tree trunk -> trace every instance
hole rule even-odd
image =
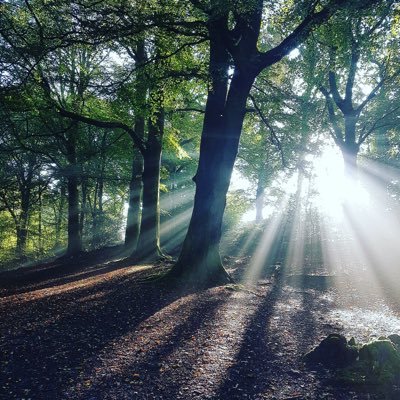
[[[359,151],[359,145],[356,141],[356,124],[360,115],[354,111],[344,115],[345,139],[341,146],[341,150],[344,162],[344,169],[346,177],[351,178],[357,176],[357,158]]]
[[[129,188],[128,213],[127,218],[127,223],[125,233],[125,246],[132,255],[136,250],[139,237],[141,220],[142,191],[143,187],[142,179],[143,171],[143,156],[137,148],[133,145],[133,152],[131,178]],[[145,130],[145,118],[139,112],[135,120],[135,131],[139,137],[143,138]],[[139,105],[144,105],[146,92],[143,82],[137,82],[136,93],[136,97]],[[138,46],[138,54],[141,54],[141,62],[145,57],[143,43]]]
[[[61,183],[60,194],[60,198],[55,223],[55,247],[58,248],[61,246],[61,229],[62,225],[63,215],[65,200],[65,187],[63,182]]]
[[[79,198],[79,192],[78,188],[79,182],[78,175],[79,175],[77,162],[76,147],[76,136],[78,128],[78,123],[76,122],[71,132],[68,132],[66,150],[67,148],[67,158],[69,165],[67,169],[68,213],[68,233],[67,256],[77,256],[82,250],[81,227],[80,221]]]
[[[260,179],[259,178],[257,188],[255,205],[256,207],[256,213],[255,222],[258,223],[262,223],[263,219],[263,213],[265,194],[265,189],[263,184],[262,184]]]
[[[68,235],[67,256],[74,256],[78,254],[82,251],[81,231],[80,227],[79,198],[78,183],[78,179],[75,171],[69,175],[67,181],[68,199]]]
[[[87,211],[87,207],[88,187],[88,178],[86,177],[82,177],[81,180],[81,194],[82,192],[81,199],[81,203],[79,220],[80,230],[80,237],[83,238],[83,231],[85,223],[85,219]]]
[[[133,154],[131,176],[129,188],[128,210],[126,230],[125,231],[125,246],[132,255],[136,251],[139,238],[142,213],[141,211],[142,203],[143,177],[143,173],[144,165],[143,156],[136,146],[133,146]],[[135,85],[135,107],[136,111],[135,124],[135,131],[138,136],[143,139],[145,134],[145,122],[144,111],[146,108],[146,96],[148,89],[146,77],[142,68],[138,68]],[[142,65],[147,61],[144,39],[139,39],[136,46],[135,61],[137,65]]]
[[[43,214],[43,205],[42,194],[43,192],[41,187],[39,187],[39,199],[38,197],[39,202],[38,221],[38,246],[39,254],[42,256],[44,254],[43,237],[43,222],[42,218]]]
[[[195,177],[196,189],[193,212],[181,253],[177,262],[171,271],[171,275],[197,282],[222,283],[232,281],[223,267],[219,250],[222,223],[226,202],[226,197],[238,148],[240,135],[245,114],[246,102],[253,80],[249,75],[237,68],[231,81],[228,95],[225,102],[225,95],[227,88],[227,80],[219,80],[220,85],[214,85],[214,91],[209,94],[205,114],[200,152],[199,166]],[[213,65],[220,68],[221,64]]]
[[[267,168],[268,156],[266,156],[265,164],[258,169],[256,197],[255,205],[256,207],[256,215],[255,222],[260,224],[263,220],[263,212],[265,196],[265,191],[267,176]],[[265,139],[265,147],[267,147],[267,139]]]
[[[27,239],[28,233],[28,220],[30,204],[30,193],[31,191],[29,186],[21,191],[21,212],[19,218],[17,230],[17,253],[18,257],[24,257],[26,252]],[[30,186],[31,182],[27,182]]]
[[[353,144],[347,145],[346,144],[341,147],[341,150],[344,162],[344,172],[346,177],[348,178],[352,178],[356,177],[358,168],[357,165],[357,158],[359,150],[358,146],[357,144]]]
[[[143,155],[143,172],[142,176],[143,188],[143,200],[141,221],[139,238],[137,248],[133,255],[135,258],[146,259],[150,259],[157,258],[162,255],[160,247],[160,215],[159,194],[160,174],[163,130],[164,128],[164,111],[161,110],[156,113],[154,123],[153,118],[149,118],[148,137],[146,144],[146,149]]]
[[[127,217],[127,221],[125,233],[125,246],[131,253],[135,251],[139,237],[141,218],[142,189],[143,185],[142,183],[143,165],[143,158],[139,151],[135,148],[134,148],[131,173],[131,178],[129,188],[128,210]]]

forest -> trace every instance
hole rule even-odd
[[[0,8],[0,399],[85,399],[266,399],[285,400],[320,399],[400,399],[400,0],[2,0]]]

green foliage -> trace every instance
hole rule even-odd
[[[30,156],[36,155],[39,164],[29,185],[31,203],[27,223],[26,253],[33,257],[50,254],[66,244],[67,204],[67,182],[73,173],[78,176],[80,218],[85,248],[94,248],[114,243],[120,239],[132,166],[133,148],[131,137],[119,129],[105,129],[64,118],[59,113],[60,108],[100,122],[119,122],[138,134],[135,148],[149,146],[147,131],[150,122],[155,122],[161,111],[165,114],[164,135],[155,139],[162,141],[163,152],[160,187],[164,197],[177,205],[164,210],[171,215],[190,208],[193,188],[192,178],[196,171],[205,104],[209,82],[208,70],[209,52],[207,18],[228,17],[230,30],[247,26],[259,1],[138,1],[76,2],[34,0],[29,2],[9,1],[0,3],[0,101],[3,123],[0,129],[0,170],[4,191],[0,207],[1,245],[5,259],[14,250],[21,217],[23,187],[17,177],[26,174]],[[375,129],[383,140],[369,143],[375,157],[398,162],[398,114],[394,111],[381,120],[383,124],[373,125],[399,99],[398,62],[399,10],[397,5],[385,16],[385,1],[375,8],[338,13],[319,29],[314,31],[309,43],[298,48],[298,53],[268,69],[257,78],[248,103],[249,112],[245,121],[237,168],[252,184],[253,193],[233,192],[228,197],[225,223],[228,227],[237,224],[257,190],[266,190],[283,172],[303,168],[306,155],[318,150],[320,130],[326,131],[329,125],[323,114],[325,105],[315,88],[327,82],[327,72],[333,68],[337,69],[340,92],[344,90],[351,49],[356,38],[360,53],[360,73],[356,78],[353,100],[360,102],[365,96],[363,85],[375,86],[383,73],[393,77],[367,108],[359,129]],[[317,12],[324,3],[309,0],[293,1],[268,1],[261,2],[264,9],[258,47],[260,51],[268,50],[280,43],[317,3]],[[379,22],[379,28],[367,35],[367,31]],[[18,163],[9,156],[14,151],[19,157]],[[140,123],[144,123],[144,132],[139,132]],[[277,202],[276,197],[269,197],[269,201]]]
[[[224,229],[228,230],[240,224],[241,219],[242,217],[250,207],[251,203],[249,198],[244,190],[238,189],[240,190],[230,191],[227,196],[227,200],[226,211],[224,215]]]
[[[353,385],[372,386],[382,387],[395,384],[400,381],[400,353],[398,335],[391,335],[387,338],[383,337],[364,344],[357,344],[353,338],[348,341],[342,335],[332,334],[326,338],[314,349],[305,355],[305,360],[312,364],[319,363],[336,370],[336,377],[339,382]]]

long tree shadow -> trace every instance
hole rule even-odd
[[[119,245],[117,247],[100,251],[95,251],[88,253],[84,253],[74,258],[62,257],[48,263],[39,264],[28,267],[15,270],[0,272],[0,297],[6,296],[12,294],[22,293],[57,285],[61,285],[90,277],[109,271],[125,267],[129,265],[129,259],[124,258],[124,250]]]
[[[256,312],[252,315],[243,337],[243,341],[232,366],[227,372],[224,382],[220,386],[214,398],[220,399],[249,398],[253,399],[265,396],[277,396],[281,394],[289,398],[294,392],[296,398],[303,398],[298,389],[304,373],[294,369],[302,365],[301,356],[314,345],[321,335],[320,322],[316,320],[317,311],[324,313],[331,305],[321,297],[334,284],[330,275],[314,275],[316,270],[321,271],[322,253],[320,231],[314,226],[314,232],[309,232],[311,228],[302,225],[297,203],[294,198],[289,208],[287,217],[282,219],[279,227],[275,231],[275,239],[268,251],[264,250],[265,263],[258,276],[265,279],[266,275],[274,270],[274,275],[270,279],[272,286],[266,296],[259,304]],[[282,387],[285,378],[287,382],[292,382],[293,390]],[[280,264],[280,268],[273,270],[269,266]],[[304,239],[309,238],[313,239],[309,243]],[[314,380],[310,385],[319,385]],[[296,362],[296,367],[290,364]],[[301,231],[302,226],[306,231]]]
[[[274,307],[281,294],[283,281],[282,277],[283,269],[276,274],[274,281],[273,286],[268,294],[265,298],[259,305],[257,310],[252,316],[243,335],[243,340],[233,366],[228,370],[224,381],[220,386],[214,398],[222,399],[239,398],[245,394],[250,398],[266,389],[270,383],[268,378],[270,368],[274,368],[277,358],[274,346],[274,338],[268,336],[268,326],[274,313]]]
[[[89,287],[85,286],[51,295],[51,291],[37,299],[33,296],[29,301],[23,301],[18,295],[12,297],[12,302],[4,301],[0,310],[1,315],[0,334],[1,340],[0,345],[2,356],[1,363],[2,373],[0,377],[0,398],[22,398],[27,396],[33,398],[63,398],[63,393],[77,382],[88,361],[95,359],[98,354],[111,343],[116,342],[137,328],[140,323],[180,298],[193,292],[192,288],[177,289],[154,283],[138,283],[136,274],[127,275],[123,274],[113,278],[109,278]]]
[[[153,321],[150,321],[150,328],[146,333],[145,343],[142,348],[140,338],[134,337],[127,338],[121,343],[117,344],[112,352],[108,351],[108,355],[97,358],[95,363],[89,362],[90,368],[84,378],[94,380],[94,384],[84,391],[84,398],[101,398],[106,391],[109,396],[119,398],[124,395],[142,398],[152,398],[156,397],[172,399],[177,398],[180,387],[179,383],[170,376],[179,368],[191,369],[192,365],[196,360],[185,354],[184,347],[200,335],[200,331],[206,330],[205,324],[215,318],[218,310],[230,298],[226,295],[221,297],[208,292],[202,292],[194,303],[187,309],[180,308],[174,312],[163,315],[163,320],[157,320],[157,330],[153,325]],[[117,370],[108,374],[104,373],[116,362],[121,364],[120,355],[121,351],[125,352],[124,360]],[[138,383],[132,380],[132,372],[136,372],[135,376],[140,380],[140,388],[132,384]],[[165,384],[166,380],[170,384]]]

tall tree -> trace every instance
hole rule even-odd
[[[399,58],[396,54],[398,47],[398,36],[393,28],[395,23],[393,6],[396,1],[387,1],[372,9],[363,10],[356,14],[340,15],[329,22],[319,36],[315,34],[312,52],[321,47],[322,52],[329,55],[326,60],[328,65],[326,69],[321,64],[322,56],[318,64],[321,70],[327,70],[324,80],[319,88],[325,99],[328,118],[330,125],[329,131],[335,143],[341,150],[345,164],[346,171],[350,173],[356,169],[358,156],[360,148],[370,135],[382,128],[392,117],[393,113],[400,113],[399,105],[395,103],[389,104],[385,101],[389,88],[393,85],[400,72]],[[386,102],[386,110],[380,110],[379,114],[374,114],[374,103]]]
[[[246,101],[254,81],[261,71],[273,65],[304,41],[311,31],[329,19],[336,11],[345,6],[359,7],[374,3],[366,2],[332,1],[322,8],[318,2],[302,2],[303,12],[299,13],[303,19],[290,33],[284,32],[284,39],[268,51],[261,52],[258,47],[263,12],[268,3],[258,0],[249,2],[228,2],[212,1],[207,5],[199,1],[191,1],[195,6],[201,9],[206,17],[210,43],[209,70],[210,82],[201,141],[199,165],[195,176],[196,190],[194,208],[188,231],[179,259],[171,271],[170,276],[203,281],[225,282],[231,280],[223,267],[219,251],[222,221],[226,202],[226,196],[239,143],[246,107]],[[232,77],[228,76],[231,68],[233,72]]]

